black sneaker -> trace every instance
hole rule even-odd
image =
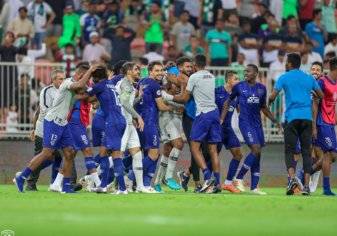
[[[25,188],[26,191],[38,191],[38,190],[35,184],[31,185],[27,185]]]
[[[294,178],[290,180],[288,185],[287,188],[286,195],[293,195],[294,193],[294,189],[298,187],[299,185],[299,184],[296,179],[297,178]]]
[[[189,176],[185,176],[183,171],[181,171],[177,173],[179,181],[180,186],[181,185],[185,192],[189,191],[188,190],[188,183],[190,178]]]
[[[73,190],[76,192],[82,190],[83,186],[81,184],[77,183],[73,185]]]
[[[202,189],[202,185],[197,185],[199,186],[196,186],[195,190],[194,188],[194,193],[200,193],[201,189]]]
[[[210,186],[214,185],[214,180],[212,179],[208,179],[210,180],[206,180],[203,185],[200,191],[201,192],[206,192],[206,191]]]
[[[221,188],[217,187],[219,186],[211,185],[206,191],[207,194],[216,194],[221,192]]]
[[[303,190],[302,191],[302,195],[307,196],[311,195],[310,194],[310,190],[309,186],[304,186]]]

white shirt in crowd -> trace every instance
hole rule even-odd
[[[41,33],[46,32],[46,28],[42,27],[46,25],[47,21],[47,17],[48,15],[53,13],[52,9],[49,4],[48,4],[45,2],[43,2],[39,4],[35,3],[35,1],[33,1],[29,3],[27,7],[29,16],[32,18],[36,33]]]
[[[8,19],[9,23],[10,22],[15,19],[18,15],[19,14],[18,11],[20,7],[24,6],[23,2],[20,0],[8,0],[8,1],[10,4],[10,9]]]
[[[237,0],[222,0],[222,8],[225,9],[236,9],[237,7]]]
[[[68,123],[67,118],[71,106],[73,101],[73,94],[71,90],[70,92],[70,87],[74,82],[72,78],[67,78],[69,79],[64,80],[60,87],[59,88],[54,98],[53,104],[52,108],[48,111],[45,117],[45,120],[50,121],[54,121],[57,125],[64,126]]]
[[[43,138],[43,122],[46,115],[48,111],[52,108],[54,99],[56,96],[58,91],[56,87],[52,85],[51,85],[43,88],[40,93],[39,102],[39,106],[40,110],[37,122],[36,123],[35,135],[39,136],[39,137]]]
[[[83,52],[83,61],[89,61],[87,62],[97,61],[101,61],[101,57],[106,53],[106,49],[100,44],[99,43],[93,44],[89,43],[91,44],[86,45]]]
[[[322,63],[323,61],[323,60],[320,54],[316,52],[312,51],[312,52],[308,54],[308,64],[310,65],[315,62],[317,62],[317,61]]]
[[[331,42],[327,44],[324,49],[324,54],[326,55],[327,53],[332,51],[333,53],[334,51],[337,57],[337,44],[335,45],[331,44],[333,43]]]
[[[284,73],[285,69],[285,59],[282,63],[278,58],[277,60],[271,63],[269,67],[269,73],[268,71],[269,76],[269,80],[270,79],[276,82],[279,77]]]
[[[156,52],[150,52],[146,54],[143,57],[147,59],[148,61],[148,63],[150,63],[154,61],[158,61],[162,62],[164,61],[164,57],[160,54],[159,54]]]

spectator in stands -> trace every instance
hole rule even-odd
[[[238,9],[239,13],[240,23],[246,22],[249,21],[255,12],[255,9],[253,3],[252,5],[252,0],[240,0],[239,11]]]
[[[2,37],[7,28],[8,18],[10,10],[10,5],[4,0],[0,0],[0,44],[2,41]]]
[[[224,22],[221,18],[216,21],[215,29],[211,30],[206,34],[205,41],[207,42],[209,50],[209,54],[210,62],[211,66],[227,66],[231,61],[231,48],[232,38],[230,34],[228,32],[224,31]]]
[[[279,0],[269,0],[269,9],[271,13],[275,16],[275,18],[279,24],[280,25],[282,25],[282,21],[283,7],[283,2]]]
[[[15,90],[15,104],[11,104],[12,106],[15,105],[18,109],[18,116],[19,124],[30,124],[30,112],[31,106],[30,108],[31,102],[31,95],[30,78],[28,74],[22,74],[20,77],[19,88],[18,86]],[[19,129],[21,130],[25,130],[30,129],[27,127],[23,128],[23,127]]]
[[[265,67],[269,67],[269,65],[273,62],[277,60],[278,51],[281,49],[283,43],[283,39],[282,35],[279,34],[279,27],[278,23],[275,18],[269,18],[268,24],[268,28],[264,31],[263,43],[262,62],[262,66]]]
[[[189,22],[189,12],[185,10],[180,14],[179,21],[174,24],[172,29],[171,32],[171,40],[172,44],[176,47],[178,51],[182,52],[184,48],[188,45],[190,37],[196,33],[195,30],[194,26]]]
[[[144,39],[146,44],[146,52],[152,52],[150,51],[150,47],[153,43],[154,44],[158,51],[162,53],[162,48],[164,40],[164,33],[165,17],[161,10],[160,5],[158,2],[154,1],[151,5],[150,12],[145,14],[143,21],[143,24],[146,30],[145,31]]]
[[[160,54],[158,52],[157,45],[155,44],[150,44],[149,48],[149,52],[142,57],[146,58],[148,61],[148,63],[150,63],[154,61],[159,61],[163,62],[164,61],[164,57]]]
[[[333,51],[337,56],[337,33],[332,33],[330,36],[330,42],[325,46],[324,51],[324,55],[325,55],[329,52]]]
[[[245,55],[246,63],[248,64],[252,64],[259,65],[259,55],[258,51],[260,47],[260,41],[261,39],[255,34],[251,33],[251,26],[249,22],[245,22],[242,27],[243,31],[244,32],[240,35],[239,36],[239,40],[238,38],[239,44],[238,49],[239,53],[243,53]]]
[[[280,33],[284,38],[285,49],[287,53],[302,51],[303,36],[303,33],[301,32],[296,19],[294,16],[289,16],[287,20],[286,26],[280,31]]]
[[[299,3],[299,19],[300,25],[302,30],[304,30],[307,23],[311,22],[313,19],[313,12],[315,5],[315,0],[300,0]]]
[[[228,20],[229,16],[232,14],[237,14],[238,2],[237,0],[225,0],[227,1],[222,1],[223,14],[223,18],[224,20]]]
[[[28,17],[28,12],[27,8],[24,6],[19,8],[18,13],[19,11],[19,16],[14,19],[13,21],[9,22],[8,28],[8,32],[9,31],[13,32],[16,38],[16,45],[22,46],[28,42],[34,37],[34,27],[32,22]]]
[[[130,28],[134,31],[137,31],[139,26],[139,24],[141,21],[141,17],[144,13],[145,9],[145,6],[141,0],[131,0],[131,2],[128,6],[124,14],[124,23]]]
[[[189,44],[184,48],[183,53],[184,55],[189,57],[192,58],[196,55],[199,54],[205,54],[205,52],[204,48],[200,46],[200,42],[196,35],[191,35],[189,42]]]
[[[105,48],[99,43],[100,39],[99,35],[98,33],[94,31],[95,32],[91,32],[89,36],[90,38],[90,43],[85,46],[83,53],[83,61],[93,62],[93,61],[97,62],[104,61],[109,61],[111,58],[109,54],[107,53]]]
[[[67,4],[64,10],[64,15],[62,20],[63,30],[61,37],[59,38],[58,43],[59,48],[63,48],[65,45],[70,44],[76,45],[80,42],[81,34],[81,30],[80,19],[78,15],[74,12],[73,5],[71,4]]]
[[[311,63],[309,61],[309,55],[308,51],[303,51],[301,54],[301,64],[300,69],[305,72],[308,73],[310,73]]]
[[[60,37],[60,36],[62,32],[62,27],[64,12],[64,10],[67,5],[72,5],[73,7],[73,0],[56,0],[58,1],[52,0],[45,0],[50,6],[53,11],[53,12],[57,12],[53,21],[53,23],[49,29],[48,31],[48,35],[51,37],[56,37],[56,38]]]
[[[19,13],[19,8],[23,7],[24,6],[25,6],[23,2],[20,0],[11,0],[7,2],[10,2],[10,6],[8,18],[8,22],[10,22],[14,20],[14,19],[18,17]]]
[[[285,51],[283,50],[279,50],[278,52],[277,59],[269,65],[268,76],[269,74],[269,79],[273,80],[275,83],[279,77],[283,72],[284,74],[285,68]]]
[[[308,63],[311,64],[312,64],[312,63],[317,61],[322,63],[323,62],[322,57],[320,54],[314,51],[313,50],[313,43],[311,41],[307,40],[305,43],[305,45],[303,51],[309,52],[308,53]]]
[[[80,24],[82,28],[82,34],[83,44],[86,45],[90,40],[90,34],[93,32],[98,32],[100,25],[100,20],[99,16],[95,14],[96,12],[96,6],[95,2],[90,2],[85,6],[87,6],[87,10],[88,12],[82,15],[80,19]]]
[[[322,13],[322,24],[328,35],[327,36],[328,41],[329,43],[332,39],[333,34],[336,34],[337,32],[337,28],[335,15],[336,5],[336,0],[323,0]]]
[[[324,31],[323,27],[321,23],[322,15],[322,13],[320,9],[316,9],[315,8],[313,16],[314,15],[313,21],[307,24],[306,23],[305,32],[306,34],[313,44],[314,46],[313,51],[317,52],[318,53],[323,57],[324,55]]]
[[[105,12],[103,14],[103,19],[102,24],[104,31],[105,32],[109,32],[114,31],[115,27],[123,22],[123,15],[120,9],[120,5],[119,5],[118,1],[114,0],[106,0],[105,3],[106,5],[107,3],[107,8]]]
[[[242,32],[240,25],[239,19],[237,14],[233,13],[231,13],[228,18],[229,19],[225,20],[225,25],[224,30],[229,33],[230,33],[233,38],[234,33],[235,34],[241,34]]]
[[[223,19],[223,15],[222,2],[221,0],[203,0],[202,3],[201,7],[202,11],[200,20],[201,22],[201,28],[203,35],[207,35],[206,34],[210,29],[214,28],[216,20],[219,19]]]
[[[190,16],[189,20],[195,28],[195,29],[199,29],[201,20],[200,16],[201,12],[201,1],[199,0],[180,0],[185,3],[184,10],[186,10],[189,12]]]
[[[165,59],[166,63],[168,61],[176,61],[181,55],[182,57],[182,53],[179,51],[177,49],[174,45],[170,45],[167,50],[166,57],[165,55]]]
[[[17,132],[18,130],[18,118],[17,107],[14,105],[11,105],[7,114],[6,121],[6,132],[10,133],[11,132]]]
[[[259,33],[258,32],[261,28],[261,26],[267,24],[267,20],[266,19],[270,14],[270,12],[268,10],[268,6],[263,1],[257,3],[257,10],[256,15],[251,21],[251,32],[255,34]]]
[[[111,55],[111,63],[114,64],[121,60],[124,60],[129,61],[132,59],[131,56],[131,43],[135,37],[137,35],[136,34],[133,30],[129,28],[125,28],[124,26],[120,25],[118,26],[117,26],[115,30],[115,34],[111,35],[107,38],[111,41],[112,48]]]
[[[73,75],[74,71],[75,71],[78,60],[76,56],[74,44],[68,43],[64,48],[62,51],[62,54],[60,60],[61,62],[65,63],[65,68],[66,76],[67,78]]]
[[[30,2],[27,7],[29,16],[30,16],[32,20],[34,25],[35,35],[33,40],[33,44],[35,48],[40,49],[44,40],[46,36],[46,32],[47,28],[51,25],[55,17],[55,14],[51,8],[49,4],[48,4],[42,0],[35,0],[31,2]]]
[[[242,53],[238,53],[236,61],[231,63],[230,66],[232,70],[236,71],[241,81],[244,80],[244,73],[247,63],[245,61],[245,55]]]
[[[286,0],[288,1],[283,1],[283,5],[282,12],[283,24],[287,20],[289,16],[294,16],[296,19],[298,15],[297,9],[298,5],[298,0]]]

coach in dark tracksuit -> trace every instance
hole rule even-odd
[[[278,79],[269,98],[269,105],[273,102],[281,90],[284,90],[286,103],[284,135],[285,153],[285,161],[288,173],[291,179],[287,189],[287,195],[291,195],[294,193],[294,189],[299,185],[295,177],[295,168],[293,159],[295,152],[298,139],[300,140],[303,163],[303,167],[305,175],[304,186],[302,193],[305,195],[310,195],[309,181],[312,163],[311,153],[312,135],[312,102],[311,95],[313,91],[318,98],[322,98],[323,94],[317,82],[312,76],[305,73],[299,69],[301,64],[301,58],[299,54],[293,53],[287,54],[286,69],[287,72]]]

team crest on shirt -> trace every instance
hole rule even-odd
[[[235,109],[235,107],[234,106],[230,106],[228,110],[229,112],[233,112]]]
[[[53,134],[51,136],[50,143],[53,147],[56,143],[58,136],[59,135]]]
[[[89,143],[89,142],[86,135],[81,135],[82,142],[86,145],[90,144]]]
[[[161,90],[157,90],[156,94],[158,95],[156,96],[160,96],[161,94]]]
[[[325,137],[325,143],[330,147],[332,147],[332,142],[330,138],[329,137]]]
[[[249,133],[248,131],[247,135],[250,142],[251,142],[255,141],[253,139],[253,137],[250,131]]]

